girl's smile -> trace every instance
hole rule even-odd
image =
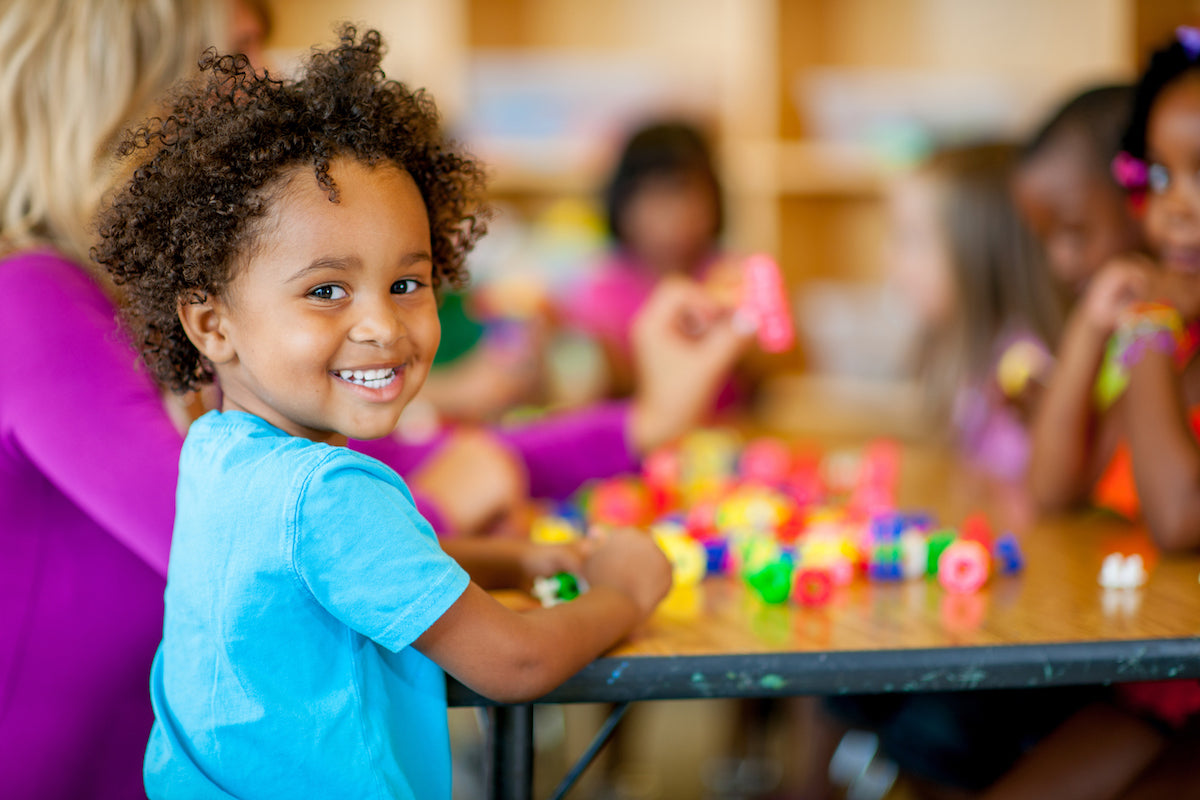
[[[224,399],[224,408],[251,412],[290,434],[335,444],[387,435],[424,381],[441,336],[433,288],[430,231],[425,204],[411,176],[388,163],[373,167],[349,158],[332,159],[329,173],[338,190],[337,203],[312,177],[306,166],[288,174],[268,197],[268,209],[246,259],[221,297],[213,297],[205,304],[181,305],[181,317],[190,336],[215,366]]]
[[[1147,123],[1146,135],[1150,182],[1146,206],[1145,225],[1147,237],[1167,268],[1190,274],[1200,273],[1200,79],[1194,74],[1189,74],[1164,88],[1155,103]]]

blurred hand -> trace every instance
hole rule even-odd
[[[663,552],[649,535],[632,529],[622,528],[603,532],[591,541],[591,554],[584,560],[582,575],[591,587],[604,586],[620,592],[633,600],[643,617],[648,616],[669,591],[672,579],[672,568]]]
[[[717,299],[697,283],[678,276],[670,276],[661,281],[634,321],[631,335],[637,385],[631,422],[631,438],[636,451],[645,454],[696,426],[710,409],[736,362],[752,338],[752,326],[734,314],[734,306]]]
[[[1090,282],[1082,301],[1081,312],[1091,329],[1105,339],[1115,330],[1121,313],[1131,304],[1146,298],[1158,271],[1149,259],[1138,255],[1126,255],[1110,261]]]
[[[444,444],[414,472],[408,476],[409,484],[431,499],[443,515],[451,532],[460,535],[513,535],[522,530],[521,523],[528,499],[528,479],[521,461],[501,440],[486,431],[463,429],[451,433]]]
[[[558,544],[537,544],[530,542],[522,542],[523,551],[520,557],[520,562],[525,584],[530,586],[535,578],[550,576],[563,572],[582,574],[585,561],[592,548],[592,542],[587,539],[573,542]]]

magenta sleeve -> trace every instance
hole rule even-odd
[[[22,254],[0,263],[0,275],[8,293],[0,323],[0,435],[80,509],[159,573],[165,577],[173,522],[179,456],[183,438],[171,422],[156,387],[118,326],[115,307],[82,268],[48,252]]]
[[[630,407],[627,402],[616,402],[563,413],[516,428],[493,430],[517,454],[527,469],[532,497],[563,500],[588,480],[608,477],[638,469],[638,458],[627,442],[627,426]],[[350,447],[385,463],[404,477],[419,466],[440,445],[440,439],[420,445],[405,443],[390,437],[371,441],[351,441]],[[445,533],[444,515],[430,499],[414,490],[413,494],[418,509],[440,535]]]
[[[613,402],[555,415],[521,427],[498,431],[499,435],[519,453],[528,470],[531,494],[535,497],[563,500],[588,480],[605,478],[638,469],[639,460],[630,445],[627,432],[630,407],[629,402]]]

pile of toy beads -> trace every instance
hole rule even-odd
[[[811,607],[826,603],[836,589],[862,576],[875,581],[894,581],[934,576],[949,593],[977,592],[993,572],[1012,573],[1022,569],[1022,554],[1012,534],[995,535],[983,514],[970,515],[958,529],[936,526],[930,515],[896,510],[895,492],[899,471],[899,447],[891,441],[877,441],[858,451],[844,450],[818,455],[772,438],[759,438],[745,443],[731,430],[705,429],[692,433],[675,446],[655,452],[644,461],[641,474],[616,477],[585,486],[570,502],[535,520],[531,535],[535,542],[563,542],[581,536],[594,525],[624,525],[648,529],[673,564],[676,585],[692,585],[711,574],[738,574],[767,603],[797,602]]]

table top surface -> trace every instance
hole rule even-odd
[[[1096,511],[1055,520],[1036,520],[1024,492],[981,477],[941,449],[906,447],[902,456],[897,501],[900,509],[931,512],[939,524],[957,526],[970,512],[986,512],[996,529],[1013,531],[1025,555],[1025,568],[1015,576],[994,575],[978,594],[950,595],[933,579],[879,583],[861,577],[835,591],[829,603],[819,607],[763,604],[737,577],[711,577],[694,589],[677,589],[646,623],[625,640],[546,698],[546,702],[564,702],[1043,686],[1200,676],[1200,554],[1162,556],[1142,528]],[[1144,587],[1132,590],[1104,590],[1097,581],[1103,559],[1113,552],[1143,555],[1149,575]],[[450,700],[456,704],[486,704],[485,700],[451,681]],[[516,607],[531,600],[510,594],[503,599]]]

